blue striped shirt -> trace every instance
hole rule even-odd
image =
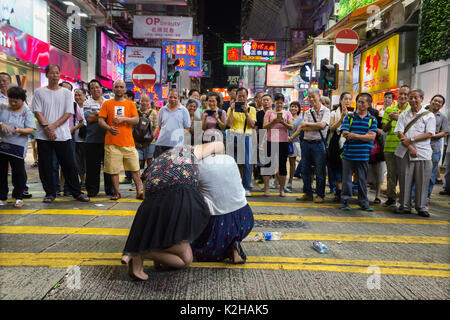
[[[356,112],[352,115],[348,115],[344,118],[343,123],[341,126],[341,133],[345,130],[356,134],[365,135],[369,130],[372,131],[377,132],[377,120],[369,114],[365,117],[362,120]],[[346,141],[344,145],[343,158],[347,160],[358,161],[368,161],[370,156],[370,152],[373,146],[373,141],[365,141],[352,139]],[[350,127],[350,120],[353,116],[353,121]],[[369,128],[370,118],[372,121]]]

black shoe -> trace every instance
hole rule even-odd
[[[32,193],[31,195],[28,191],[24,191],[22,195],[23,198],[27,199],[32,198]]]
[[[394,213],[397,214],[411,214],[411,211],[407,210],[404,210],[399,208],[395,210]]]
[[[381,202],[382,201],[378,198],[375,198],[373,202],[375,204],[380,204]]]
[[[388,198],[388,199],[383,205],[383,206],[388,207],[393,206],[391,205],[395,205],[396,201],[396,200],[392,198]]]
[[[450,190],[443,190],[438,193],[441,195],[450,195]]]
[[[418,214],[419,216],[426,217],[430,217],[430,214],[426,211],[419,211]]]

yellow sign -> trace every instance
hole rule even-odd
[[[362,53],[361,57],[360,80],[361,81],[360,86],[361,92],[374,92],[392,87],[396,87],[397,83],[398,58],[399,44],[399,35],[394,35],[386,40],[370,48]]]

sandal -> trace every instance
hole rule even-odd
[[[117,193],[113,195],[110,199],[110,200],[114,200],[115,201],[120,199],[121,198],[121,194],[119,193]]]
[[[21,199],[16,199],[16,201],[14,205],[15,208],[21,208],[24,204],[23,200]]]
[[[246,261],[246,255],[243,250],[239,242],[235,241],[233,245],[232,257],[231,258],[233,264],[244,264]],[[236,252],[238,254],[241,260],[235,260],[235,256]]]
[[[90,202],[90,198],[87,196],[83,194],[81,194],[76,197],[74,198],[78,201],[83,202]]]
[[[55,198],[54,196],[46,196],[45,198],[44,196],[43,202],[46,203],[50,203],[54,202]]]

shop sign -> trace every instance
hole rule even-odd
[[[140,39],[162,39],[185,40],[192,40],[193,32],[193,18],[191,17],[158,16],[134,16],[133,27],[133,38]]]
[[[276,42],[257,41],[247,40],[243,40],[242,43],[241,59],[245,61],[271,62],[275,61],[276,51]]]
[[[396,86],[397,84],[398,59],[399,41],[399,35],[397,34],[363,52],[361,58],[360,78],[361,82],[361,92],[373,92]]]
[[[201,46],[200,42],[175,42],[163,41],[163,61],[169,54],[171,50],[172,54],[172,57],[180,60],[180,65],[176,68],[177,70],[200,71],[202,70],[202,61],[200,51],[201,53]]]
[[[223,58],[223,64],[226,65],[239,65],[241,66],[246,65],[251,66],[249,65],[258,66],[263,66],[267,64],[263,62],[249,61],[243,61],[241,58],[241,52],[242,44],[240,43],[224,43]]]
[[[266,74],[266,86],[269,87],[280,87],[293,88],[294,86],[294,78],[298,72],[296,73],[285,71],[280,71],[280,65],[275,65],[269,64],[267,65]]]
[[[132,90],[135,94],[135,100],[139,100],[141,95],[144,94],[148,94],[150,98],[150,100],[156,101],[160,101],[167,100],[168,98],[168,85],[158,84],[156,84],[152,87],[147,89],[143,89],[138,87],[133,84],[131,84],[127,83],[126,86],[127,90]]]

